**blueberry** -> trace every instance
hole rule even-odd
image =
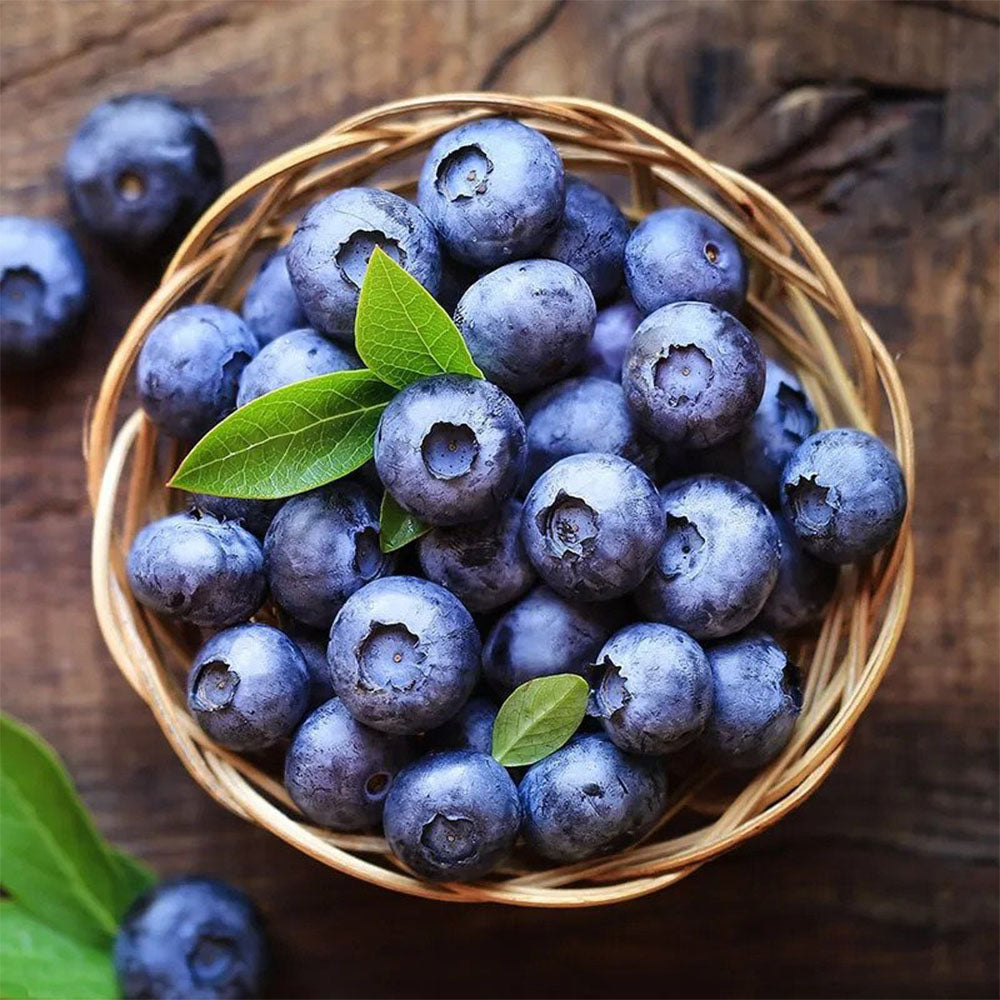
[[[60,360],[71,347],[80,331],[89,300],[89,281],[86,267],[77,245],[65,229],[51,221],[15,216],[0,216],[0,362],[5,367],[29,369],[43,367]]]
[[[453,313],[462,296],[467,290],[480,276],[479,272],[456,261],[442,252],[441,275],[436,299],[449,315]]]
[[[565,380],[543,391],[524,407],[528,448],[526,483],[529,487],[544,472],[561,459],[575,454],[598,453],[617,455],[637,465],[648,473],[652,472],[658,451],[657,444],[644,433],[628,407],[620,386],[602,378],[584,376]]]
[[[738,313],[743,305],[747,289],[748,271],[738,245],[729,231],[712,217],[691,208],[677,207],[653,212],[631,234],[624,252],[625,278],[637,306],[647,315],[671,303],[690,301],[710,303],[731,313]]]
[[[636,623],[618,632],[605,645],[597,657],[596,668],[603,671],[596,689],[596,701],[604,729],[610,739],[623,750],[639,754],[668,754],[680,749],[696,738],[706,723],[712,705],[712,676],[708,660],[701,646],[685,632],[667,625],[652,623]]]
[[[158,94],[131,94],[109,100],[97,106],[81,123],[66,153],[65,172],[68,193],[73,208],[88,228],[119,250],[140,254],[171,249],[223,190],[223,162],[205,116],[199,111]]]
[[[263,552],[259,541],[236,522],[223,522],[210,515],[189,512],[169,516],[146,525],[136,536],[129,551],[127,570],[130,586],[137,600],[155,611],[205,627],[222,627],[246,620],[260,608],[266,595]]]
[[[260,500],[214,496],[207,494],[192,494],[190,498],[190,508],[204,514],[209,514],[219,520],[237,522],[262,541],[277,511],[285,504],[285,499],[267,500]]]
[[[781,506],[807,551],[828,562],[845,563],[860,561],[880,550],[895,538],[903,521],[907,500],[904,478],[897,459],[881,440],[856,429],[840,428],[820,432],[810,437],[792,454],[782,473]]]
[[[281,631],[266,624],[249,623],[228,628],[211,637],[196,654],[188,678],[187,693],[189,709],[202,729],[221,746],[240,752],[260,750],[272,745],[293,732],[307,710],[310,684],[306,663],[296,644]]]
[[[603,192],[592,184],[575,177],[567,177],[565,184],[565,206],[562,221],[552,238],[545,243],[538,252],[538,256],[558,260],[573,268],[586,280],[597,302],[605,301],[616,294],[622,285],[624,250],[629,237],[629,224],[617,205]]]
[[[470,750],[489,755],[492,749],[492,732],[497,713],[497,707],[489,698],[482,696],[473,696],[465,703],[456,715],[428,735],[428,742],[437,750]]]
[[[582,369],[582,373],[618,382],[621,378],[623,361],[628,344],[644,317],[629,297],[625,297],[597,312],[593,336],[588,346]]]
[[[468,698],[477,680],[481,650],[479,635],[470,614],[452,593],[433,583],[415,577],[393,576],[372,582],[349,597],[332,625],[328,654],[334,688],[353,716],[360,722],[388,733],[411,734],[433,729],[455,714]]]
[[[564,205],[564,170],[558,151],[544,135],[515,121],[496,118],[467,123],[442,135],[430,150],[421,170],[418,189],[418,204],[434,226],[449,254],[459,261],[477,269],[489,269],[532,254],[555,232],[562,218]]]
[[[320,706],[307,717],[295,734],[285,760],[284,783],[293,801],[307,818],[322,826],[345,831],[358,831],[374,827],[380,822],[386,797],[397,772],[413,759],[414,753],[410,739],[376,731],[355,721],[339,699],[335,698]]]
[[[309,708],[314,709],[335,697],[327,655],[327,635],[323,630],[313,629],[293,622],[284,630],[298,648],[304,659],[308,672],[310,681]]]
[[[621,609],[614,603],[585,603],[564,599],[545,586],[539,586],[506,612],[493,626],[484,645],[482,661],[484,675],[491,687],[504,698],[516,687],[538,677],[562,673],[577,673],[591,680],[591,666],[602,646],[621,623]]]
[[[681,302],[661,308],[646,318],[635,333],[626,352],[622,373],[622,385],[628,403],[645,429],[663,441],[689,448],[705,448],[733,436],[747,423],[760,403],[765,383],[765,361],[756,340],[738,320],[714,306],[696,302]]]
[[[748,424],[735,437],[695,454],[699,470],[727,475],[746,483],[770,506],[777,506],[779,498],[779,482],[783,467],[796,448],[818,428],[818,418],[799,380],[778,362],[767,358],[764,392],[759,406]]]
[[[313,205],[297,228],[288,246],[287,265],[293,286],[310,324],[318,331],[350,345],[354,343],[354,320],[364,275],[373,250],[377,246],[407,271],[433,295],[437,293],[441,274],[441,256],[434,229],[420,210],[399,196],[380,189],[356,187],[337,191]]]
[[[260,996],[268,963],[268,948],[260,916],[249,897],[230,885],[203,876],[166,880],[139,897],[125,914],[114,943],[114,963],[122,995],[129,1000],[174,1000],[179,997],[194,1000],[235,1000]]]
[[[710,644],[706,648],[713,675],[714,697],[712,711],[700,740],[700,746],[719,765],[735,769],[757,768],[773,759],[787,744],[801,708],[802,698],[799,673],[778,644],[766,633],[750,630],[732,638]]]
[[[760,500],[745,485],[720,476],[702,475],[674,481],[661,491],[667,533],[652,570],[635,595],[639,608],[649,619],[672,625],[699,639],[716,638],[736,632],[749,623],[760,610],[777,579],[781,545],[775,520]]]
[[[256,336],[262,346],[284,333],[309,326],[291,282],[287,265],[287,248],[281,248],[266,259],[245,294],[241,311],[243,319]]]
[[[522,832],[529,846],[544,857],[557,862],[571,862],[618,851],[632,844],[652,828],[665,810],[667,801],[667,778],[660,759],[626,754],[600,734],[580,736],[529,769],[520,786],[523,819]]]
[[[392,571],[394,558],[380,550],[378,500],[366,486],[352,482],[340,481],[291,499],[285,503],[272,522],[264,541],[268,579],[273,599],[293,618],[310,626],[326,629],[348,597],[365,584]]]
[[[440,375],[414,382],[394,397],[382,414],[375,437],[374,456],[377,471],[386,489],[402,507],[432,525],[447,526],[485,519],[497,513],[506,499],[514,492],[522,476],[526,454],[524,423],[516,406],[501,390],[483,380],[461,375]]]
[[[294,383],[329,373],[364,367],[353,352],[329,341],[311,329],[305,328],[283,334],[266,344],[247,365],[242,373],[236,405],[242,406],[267,393]]]
[[[496,516],[488,520],[450,527],[437,528],[420,539],[418,548],[421,567],[426,577],[452,591],[472,613],[489,611],[507,604],[523,595],[531,585],[535,575],[520,538],[521,503],[509,498]]]
[[[805,550],[793,527],[783,515],[775,517],[780,536],[781,552],[777,580],[756,621],[759,626],[769,631],[785,632],[810,625],[820,620],[835,591],[839,576],[836,566],[816,558]]]
[[[215,305],[200,304],[182,308],[169,314],[152,329],[143,346],[137,362],[137,384],[142,405],[150,419],[165,433],[186,441],[196,441],[235,409],[240,376],[259,348],[256,339],[237,314]]]
[[[651,480],[637,466],[615,455],[581,454],[562,459],[545,472],[532,487],[526,499],[522,516],[522,536],[528,556],[545,582],[562,595],[581,600],[605,600],[625,594],[636,587],[650,569],[664,538],[664,523],[657,491]]]
[[[429,755],[403,770],[390,788],[384,811],[384,830],[389,846],[398,859],[417,876],[429,880],[468,881],[480,878],[495,868],[513,850],[520,824],[520,807],[516,787],[507,772],[488,755],[469,750],[457,750]]]
[[[489,380],[511,394],[523,393],[542,387],[568,375],[581,364],[594,329],[596,309],[592,293],[583,278],[567,265],[551,260],[528,260],[507,265],[487,274],[474,283],[462,297],[455,312],[455,322],[477,364]]]

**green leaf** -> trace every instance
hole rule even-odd
[[[145,865],[111,845],[105,844],[106,850],[109,856],[118,914],[122,915],[141,894],[153,886],[157,880],[155,874]]]
[[[277,499],[330,483],[357,469],[372,457],[374,436],[381,413],[396,392],[366,369],[330,373],[278,389],[241,407],[210,431],[189,453],[169,485],[195,492],[248,499]]]
[[[380,547],[383,552],[395,551],[428,532],[431,527],[403,509],[388,492],[384,492],[382,500],[380,514]]]
[[[116,932],[122,908],[122,894],[107,850],[53,750],[32,732],[5,715],[0,715],[0,886],[21,903],[24,909],[59,931],[82,942],[99,946],[107,944]]]
[[[475,364],[461,335],[451,318],[426,289],[377,246],[370,259],[361,289],[355,324],[356,349],[363,361],[382,380],[400,389],[422,378],[445,373],[467,374],[482,379],[482,372]]]
[[[589,694],[589,684],[577,674],[559,674],[534,679],[519,686],[503,703],[495,720],[492,735],[492,756],[501,764],[508,767],[532,764],[550,755],[564,745],[575,732],[584,718]]]
[[[35,1000],[114,1000],[119,994],[110,951],[107,947],[94,948],[58,932],[33,916],[19,903],[11,899],[2,899],[0,903],[0,995],[8,1000],[31,998]]]

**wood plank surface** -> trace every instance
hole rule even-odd
[[[64,755],[103,832],[165,874],[205,870],[236,881],[261,901],[278,952],[275,997],[694,997],[992,997],[998,994],[998,378],[998,5],[993,2],[804,3],[446,2],[5,2],[0,3],[0,211],[69,218],[59,178],[62,155],[76,122],[100,99],[130,90],[162,90],[203,107],[216,125],[231,179],[352,112],[393,97],[486,86],[520,92],[584,95],[619,103],[766,184],[802,215],[895,355],[912,405],[918,450],[917,585],[908,627],[892,668],[835,771],[815,797],[778,827],[662,894],[611,909],[557,912],[436,904],[395,896],[328,871],[222,810],[191,782],[101,645],[87,585],[90,516],[84,497],[81,434],[86,407],[119,335],[156,280],[152,273],[125,273],[82,233],[98,302],[77,364],[46,379],[4,380],[2,409],[0,679],[3,708],[38,727]]]

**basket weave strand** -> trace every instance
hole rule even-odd
[[[122,414],[122,395],[145,337],[159,319],[182,303],[205,300],[236,307],[263,253],[288,238],[302,209],[318,197],[350,184],[367,183],[411,195],[417,158],[439,135],[460,123],[494,115],[513,115],[549,135],[572,171],[616,175],[628,180],[632,201],[626,212],[636,220],[658,207],[662,195],[714,215],[734,233],[751,264],[749,325],[770,337],[790,356],[825,426],[850,425],[873,431],[884,428],[902,465],[912,508],[914,481],[912,425],[896,367],[877,334],[855,308],[840,278],[803,225],[777,198],[738,172],[706,160],[678,140],[631,114],[605,104],[576,98],[525,98],[499,94],[454,94],[391,103],[351,117],[314,140],[263,165],[227,190],[196,224],[169,265],[160,286],[135,317],[108,366],[91,418],[86,443],[88,489],[95,519],[92,546],[92,592],[102,633],[122,673],[150,708],[171,745],[192,776],[221,804],[337,870],[393,890],[435,899],[549,907],[578,907],[623,901],[667,886],[772,825],[810,796],[832,769],[890,662],[905,621],[914,576],[909,510],[894,545],[866,565],[845,571],[818,635],[787,641],[806,674],[802,712],[790,742],[778,758],[735,791],[706,769],[676,782],[667,814],[644,842],[614,856],[546,869],[520,856],[486,880],[471,884],[428,884],[411,876],[394,860],[381,836],[344,834],[318,828],[302,819],[276,776],[213,744],[188,715],[182,680],[198,640],[138,606],[127,587],[123,568],[129,544],[141,525],[176,508],[181,501],[163,486],[181,454],[175,443],[163,441],[141,411]],[[681,813],[703,819],[694,831],[670,835],[671,822]]]

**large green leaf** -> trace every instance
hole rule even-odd
[[[395,551],[429,531],[431,526],[426,524],[402,508],[389,493],[384,492],[380,512],[380,546],[383,552]]]
[[[123,915],[135,900],[144,892],[155,884],[156,880],[155,874],[145,865],[111,845],[105,844],[111,866],[118,916]]]
[[[508,767],[532,764],[550,755],[564,745],[576,731],[583,719],[589,695],[589,686],[582,676],[574,674],[560,674],[533,679],[519,686],[503,703],[494,722],[492,737],[492,755],[500,763]]]
[[[461,335],[451,318],[423,286],[380,249],[376,247],[370,259],[361,290],[355,325],[356,350],[367,366],[386,383],[401,389],[424,377],[446,373],[468,374],[482,379],[482,372],[475,364]]]
[[[331,373],[278,389],[240,408],[209,432],[190,452],[169,485],[192,491],[237,498],[264,499],[282,498],[327,484],[357,469],[372,457],[374,435],[381,413],[396,391],[366,369]]]

